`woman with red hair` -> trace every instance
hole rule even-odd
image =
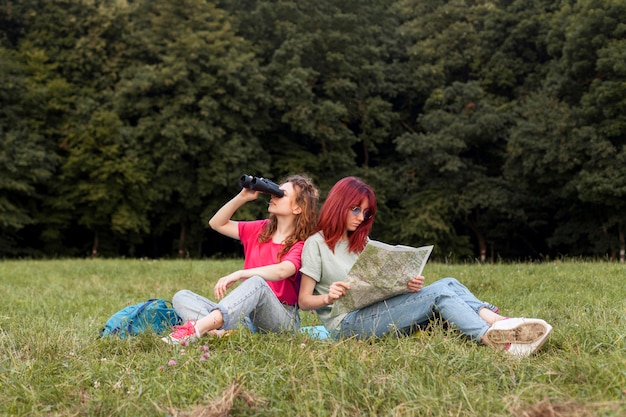
[[[534,352],[544,343],[551,331],[551,326],[543,320],[523,318],[506,318],[491,309],[489,304],[479,300],[455,278],[444,278],[424,287],[424,276],[407,277],[407,292],[349,313],[331,316],[331,305],[350,290],[349,284],[343,281],[367,244],[376,213],[376,197],[371,187],[356,177],[347,177],[337,182],[330,191],[320,213],[317,232],[306,240],[302,251],[301,284],[299,295],[299,307],[304,310],[316,310],[325,327],[333,337],[353,337],[364,338],[381,337],[393,331],[405,334],[415,332],[437,317],[455,326],[465,335],[480,343],[496,347],[516,356],[527,356]]]

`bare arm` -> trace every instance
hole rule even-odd
[[[314,279],[305,274],[302,274],[301,281],[298,303],[299,307],[303,310],[311,310],[320,308],[334,303],[335,300],[345,295],[346,291],[350,288],[347,283],[340,281],[335,282],[330,286],[328,294],[320,295],[314,295],[313,293],[316,283]]]
[[[209,221],[209,224],[212,229],[224,235],[235,239],[239,239],[238,222],[231,219],[234,214],[241,206],[250,201],[254,200],[258,197],[259,192],[249,190],[249,189],[244,188],[238,194],[220,208]]]
[[[235,282],[244,278],[249,278],[253,276],[260,276],[269,281],[276,281],[293,276],[296,272],[296,266],[290,261],[284,261],[279,263],[265,266],[241,270],[236,271],[219,279],[214,288],[214,294],[217,299],[220,299],[224,297],[228,288]]]

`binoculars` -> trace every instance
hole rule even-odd
[[[273,195],[279,197],[284,197],[284,191],[280,189],[277,184],[267,179],[259,177],[256,177],[244,174],[240,177],[239,184],[242,188],[247,188],[251,190]]]

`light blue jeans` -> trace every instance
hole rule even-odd
[[[258,276],[254,276],[243,281],[218,303],[212,301],[189,290],[182,290],[173,295],[172,304],[177,314],[184,320],[197,320],[206,316],[212,311],[218,309],[222,312],[224,323],[221,329],[230,330],[242,324],[255,333],[260,332],[264,333],[271,332],[292,331],[297,332],[300,326],[300,317],[297,307],[284,304],[278,299],[264,279]]]
[[[462,333],[478,342],[490,326],[477,313],[482,308],[488,308],[489,304],[479,300],[464,286],[454,278],[444,278],[424,287],[421,291],[403,294],[349,313],[343,320],[340,327],[340,336],[363,338],[380,337],[393,332],[404,334],[413,333],[429,323],[433,318],[439,318],[456,326]]]

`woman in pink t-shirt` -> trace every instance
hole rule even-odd
[[[303,176],[290,176],[279,186],[284,193],[283,197],[271,196],[268,211],[270,215],[267,220],[247,221],[235,221],[231,219],[235,212],[246,203],[257,199],[259,192],[243,188],[241,192],[219,209],[208,223],[212,228],[226,236],[241,240],[244,250],[244,268],[220,278],[214,288],[214,297],[221,301],[217,303],[188,290],[182,290],[175,294],[172,301],[176,311],[186,322],[162,340],[172,344],[179,344],[194,341],[208,332],[218,332],[233,329],[243,321],[253,332],[278,332],[286,330],[298,331],[300,322],[297,304],[299,288],[299,271],[301,264],[300,257],[304,240],[314,232],[316,226],[319,192],[310,179]],[[227,291],[236,281],[244,280],[227,296]]]

